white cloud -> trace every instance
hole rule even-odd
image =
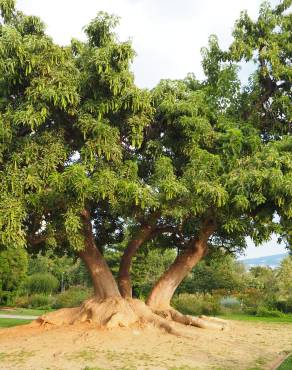
[[[118,32],[121,39],[131,38],[137,54],[133,67],[138,85],[142,87],[152,87],[162,78],[184,78],[188,72],[194,72],[198,78],[202,78],[200,48],[207,45],[209,34],[217,34],[222,47],[227,47],[231,40],[231,34],[234,23],[242,9],[247,9],[251,17],[255,18],[258,12],[260,0],[238,0],[234,1],[226,0],[217,1],[213,0],[116,0],[19,0],[18,7],[26,13],[39,15],[48,26],[48,32],[59,44],[68,44],[72,37],[82,38],[82,28],[95,16],[98,11],[103,10],[120,16],[121,20]]]

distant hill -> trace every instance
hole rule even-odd
[[[239,261],[250,267],[259,266],[268,266],[272,268],[277,268],[282,260],[283,259],[288,256],[288,253],[283,253],[285,254],[280,254],[268,256],[261,257],[255,258],[243,259]]]

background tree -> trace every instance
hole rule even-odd
[[[1,304],[10,304],[17,293],[22,284],[25,279],[28,266],[28,260],[26,251],[21,248],[13,248],[5,250],[0,250],[0,300]]]
[[[163,273],[173,261],[175,259],[176,255],[175,251],[170,249],[161,250],[160,248],[154,248],[150,246],[146,246],[138,252],[133,262],[132,270],[133,288],[133,292],[136,297],[140,297],[144,298],[147,297],[156,281]]]
[[[236,261],[234,257],[230,254],[221,253],[216,251],[216,255],[209,254],[206,258],[198,263],[178,288],[177,291],[179,293],[183,292],[192,293],[198,292],[209,293],[221,291],[223,295],[230,295],[244,289],[246,284],[246,267],[240,262]]]
[[[67,255],[66,254],[61,256],[56,255],[53,250],[48,249],[45,254],[38,253],[37,255],[30,255],[28,262],[28,275],[39,274],[45,274],[49,273],[58,279],[60,289],[64,290],[74,285],[82,285],[86,286],[91,285],[91,280],[87,269],[83,262],[79,259],[74,258]]]
[[[283,301],[288,299],[292,302],[292,279],[291,281],[292,275],[292,260],[291,256],[289,256],[282,260],[280,265],[278,269],[277,270],[278,290],[279,288],[280,297]]]

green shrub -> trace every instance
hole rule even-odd
[[[16,248],[11,248],[0,250],[0,305],[9,305],[13,303],[13,299],[19,291],[21,285],[25,279],[27,270],[28,261],[27,257],[27,253],[24,249],[15,247]]]
[[[52,308],[53,303],[54,299],[52,296],[50,296],[43,294],[34,294],[30,296],[22,296],[15,298],[14,303],[15,306],[20,307],[27,308],[48,309]]]
[[[243,310],[244,313],[248,315],[256,315],[257,313],[257,308],[253,307],[244,307]]]
[[[0,305],[13,305],[14,300],[17,293],[16,291],[1,291],[0,294]]]
[[[292,297],[287,298],[289,299],[283,300],[277,300],[275,304],[276,308],[280,311],[281,311],[285,313],[292,313]]]
[[[23,296],[19,296],[15,297],[14,302],[13,300],[13,305],[17,307],[23,307],[27,308],[29,304],[29,302],[28,304],[29,299],[28,295],[21,295]]]
[[[196,315],[204,314],[207,315],[213,315],[221,313],[219,298],[215,297],[210,294],[197,293],[193,294],[183,293],[173,298],[172,303],[173,307],[185,314]]]
[[[48,273],[36,273],[28,277],[25,283],[25,288],[28,294],[33,294],[35,293],[50,294],[58,289],[59,283],[57,279],[52,274]]]
[[[29,304],[29,308],[48,309],[52,307],[53,301],[53,297],[43,294],[33,294],[35,295],[31,295],[28,300]]]
[[[262,307],[273,310],[275,307],[275,299],[274,294],[271,293],[273,292],[268,292],[263,289],[255,288],[247,288],[238,294],[238,298],[241,302],[243,311],[248,314],[255,315],[257,314],[258,310],[262,308]]]
[[[88,288],[84,288],[84,286],[76,286],[70,288],[66,291],[59,294],[55,296],[55,299],[54,308],[60,308],[73,307],[80,306],[81,303],[92,295],[92,290]]]
[[[259,307],[257,310],[256,316],[263,317],[284,317],[284,315],[281,311],[275,310],[271,310],[265,307]]]

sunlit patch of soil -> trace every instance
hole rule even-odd
[[[53,326],[47,327],[34,324],[7,329],[0,329],[0,369],[7,370],[21,369],[25,370],[32,369],[69,370],[74,369],[122,369],[126,370],[143,369],[153,369],[158,370],[169,369],[222,369],[226,370],[230,369],[245,370],[253,368],[264,369],[270,369],[273,362],[282,355],[283,351],[290,351],[292,347],[292,324],[277,324],[241,322],[232,321],[229,331],[216,331],[209,329],[201,329],[174,323],[175,328],[179,331],[183,330],[187,337],[178,337],[163,331],[151,324],[146,325],[134,324],[130,327],[107,329],[99,329],[95,323],[82,323],[73,325]]]

